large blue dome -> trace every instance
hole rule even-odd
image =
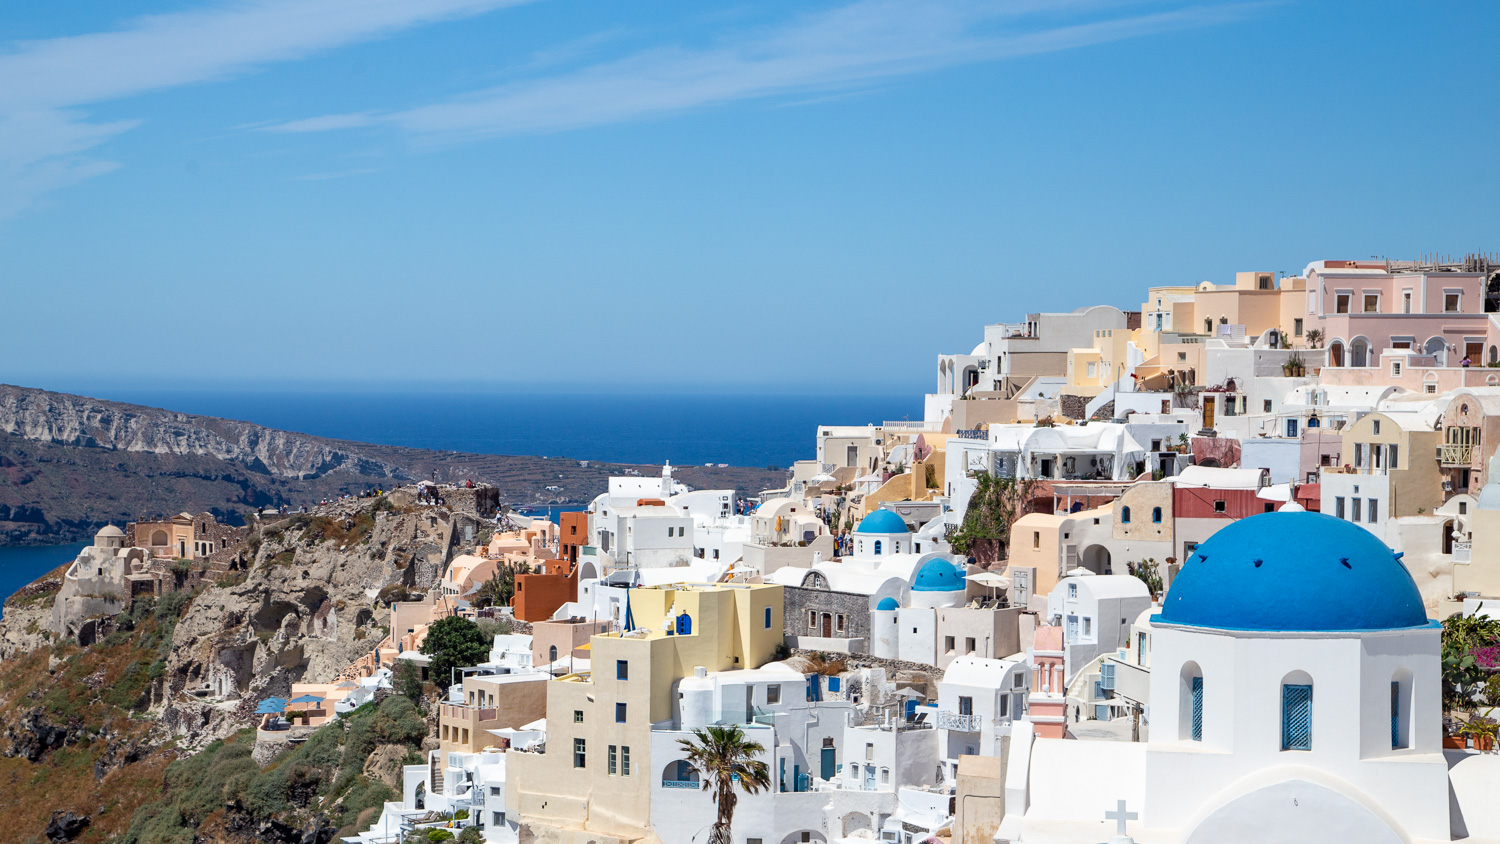
[[[887,509],[879,509],[864,517],[856,528],[856,533],[901,534],[910,533],[905,521],[897,514]]]
[[[915,591],[934,591],[947,592],[964,590],[966,586],[965,574],[956,566],[944,558],[938,557],[929,561],[922,566],[911,589]]]
[[[1174,579],[1158,619],[1167,623],[1226,629],[1270,631],[1364,631],[1424,626],[1429,623],[1419,591],[1409,573],[1391,549],[1364,528],[1330,516],[1308,511],[1260,514],[1224,527],[1196,549]]]

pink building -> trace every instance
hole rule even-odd
[[[1037,736],[1048,738],[1064,738],[1066,731],[1066,688],[1064,662],[1063,631],[1059,625],[1039,625],[1036,629],[1031,653],[1032,665],[1032,685],[1028,700],[1028,720],[1032,722]]]
[[[1380,261],[1319,261],[1307,267],[1308,327],[1323,331],[1323,344],[1329,351],[1329,368],[1373,368],[1381,365],[1381,353],[1387,349],[1408,350],[1433,358],[1438,367],[1456,367],[1466,355],[1475,366],[1500,358],[1500,351],[1492,341],[1489,315],[1484,312],[1486,276],[1483,272],[1440,271],[1434,267],[1404,267],[1399,263]]]

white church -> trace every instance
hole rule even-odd
[[[1388,844],[1500,840],[1500,757],[1441,749],[1440,625],[1427,618],[1417,587],[1396,554],[1360,526],[1313,512],[1279,512],[1247,518],[1220,531],[1189,556],[1152,624],[1150,736],[1145,743],[1036,738],[1027,724],[1015,724],[1006,772],[1006,813],[995,841],[1033,844],[1164,843]]]

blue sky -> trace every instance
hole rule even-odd
[[[1147,285],[1229,279],[1237,269],[1297,270],[1312,259],[1497,249],[1497,76],[1490,42],[1500,7],[1490,3],[856,2],[725,4],[495,0],[245,0],[130,4],[94,2],[5,4],[0,20],[0,381],[63,389],[117,386],[447,386],[490,389],[917,392],[932,388],[936,353],[969,350],[985,323],[1101,302],[1136,308]]]

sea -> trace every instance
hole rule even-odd
[[[72,391],[94,397],[196,414],[247,421],[282,430],[353,441],[473,453],[531,455],[642,464],[718,464],[786,468],[797,460],[815,457],[815,431],[818,425],[857,425],[923,418],[923,399],[920,393],[877,395],[663,394],[583,394],[472,392],[336,392],[245,390],[200,390],[93,386]],[[0,593],[6,596],[76,555],[81,545],[14,548],[0,546]]]

